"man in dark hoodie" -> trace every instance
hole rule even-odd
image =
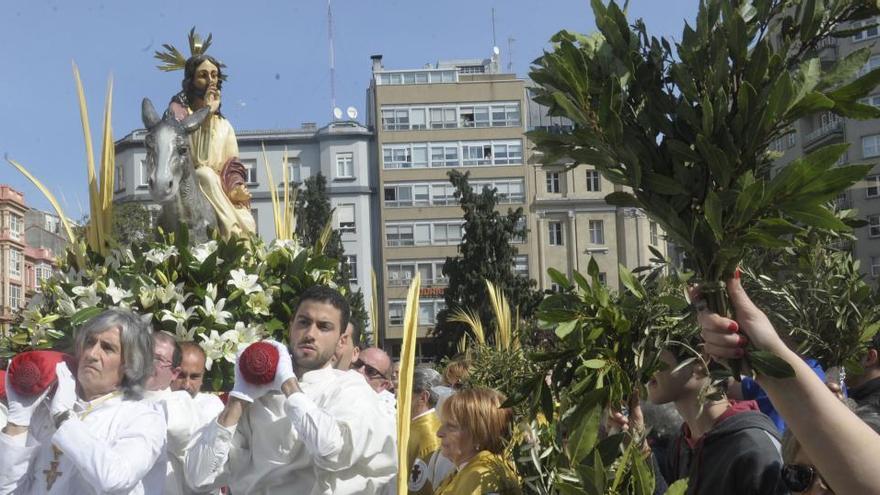
[[[866,353],[861,362],[864,371],[859,374],[852,374],[848,375],[846,381],[849,388],[849,397],[855,401],[859,406],[869,405],[880,409],[880,333],[875,335],[870,343]]]
[[[682,361],[688,356],[678,356],[665,349],[660,356],[667,367],[654,375],[647,386],[648,398],[654,404],[673,403],[684,420],[682,431],[669,450],[666,465],[660,468],[669,485],[678,479],[689,478],[687,493],[691,495],[747,495],[788,494],[780,481],[782,463],[780,439],[772,421],[758,410],[753,401],[732,403],[726,399],[714,400],[706,398],[706,391],[711,382],[708,371],[699,359],[681,367]]]

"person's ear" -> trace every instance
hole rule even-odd
[[[865,359],[865,367],[875,367],[880,366],[880,352],[876,349],[869,349]]]
[[[174,367],[172,368],[171,369],[172,381],[176,380],[179,376],[183,368],[179,367]]]

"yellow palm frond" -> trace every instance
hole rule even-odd
[[[403,336],[397,397],[398,469],[397,493],[407,493],[409,467],[407,464],[407,447],[409,438],[411,419],[412,382],[415,363],[415,352],[419,315],[419,304],[420,274],[417,273],[408,290],[404,319]]]
[[[296,200],[297,190],[291,191],[287,168],[288,156],[287,148],[285,147],[282,159],[283,196],[281,197],[274,179],[264,143],[261,143],[263,160],[269,182],[269,189],[273,210],[273,216],[276,238],[280,240],[289,240],[294,237],[295,225],[294,204]]]
[[[465,332],[461,337],[457,345],[457,353],[462,355],[468,353],[468,336]]]
[[[457,308],[450,313],[449,321],[462,323],[467,325],[473,333],[479,345],[485,345],[485,333],[483,325],[478,313],[471,310],[465,310],[461,308]]]
[[[371,330],[375,337],[378,327],[378,300],[377,279],[375,270],[371,268],[371,276],[372,292],[370,308],[370,320]]]
[[[69,242],[74,244],[75,238],[72,227],[68,219],[56,198],[44,184],[43,184],[22,165],[14,160],[7,157],[7,161],[18,170],[41,191],[53,207],[63,226]]]
[[[332,215],[323,228],[320,235],[318,240],[317,240],[315,248],[318,253],[323,253],[325,249],[328,245],[330,241],[333,231],[333,220]]]
[[[518,344],[515,341],[515,322],[511,312],[511,308],[503,291],[500,287],[495,286],[491,281],[486,280],[487,287],[493,312],[495,316],[496,332],[496,345],[499,350],[511,350]]]

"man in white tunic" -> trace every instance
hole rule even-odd
[[[303,292],[289,328],[289,344],[293,352],[293,362],[286,346],[274,342],[280,354],[274,381],[266,385],[256,386],[244,381],[237,362],[234,388],[224,410],[216,420],[201,430],[190,446],[186,459],[186,479],[194,489],[228,484],[234,494],[333,494],[338,495],[383,493],[397,470],[396,462],[395,419],[386,414],[376,394],[357,372],[333,369],[331,360],[350,315],[349,305],[337,290],[317,285]]]
[[[166,476],[164,494],[169,495],[188,494],[193,492],[187,488],[183,471],[183,461],[186,448],[194,433],[208,421],[202,420],[197,405],[187,391],[172,391],[171,384],[181,372],[182,354],[180,346],[171,334],[162,331],[153,333],[154,348],[153,355],[154,368],[153,373],[147,380],[145,399],[152,402],[162,409],[167,425],[167,440],[166,457],[161,460],[166,463]]]
[[[65,363],[56,366],[57,386],[51,398],[47,399],[51,387],[38,396],[22,396],[7,384],[9,407],[9,422],[0,434],[0,493],[51,494],[84,494],[99,493],[130,494],[161,493],[165,465],[156,463],[165,450],[165,422],[162,413],[150,404],[140,400],[144,383],[152,371],[152,340],[149,326],[130,310],[110,309],[90,320],[77,332],[75,346],[78,365],[75,379]]]
[[[183,342],[179,344],[182,354],[180,372],[175,380],[170,384],[173,391],[184,390],[192,397],[200,416],[199,428],[215,419],[224,408],[224,404],[216,394],[208,392],[201,392],[206,370],[206,354],[203,348],[195,342]]]

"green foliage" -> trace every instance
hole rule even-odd
[[[518,417],[517,467],[528,489],[541,494],[560,494],[653,493],[654,480],[650,465],[640,453],[640,433],[613,435],[604,439],[600,437],[600,424],[606,410],[628,404],[631,394],[659,368],[659,352],[672,341],[692,342],[697,333],[684,296],[684,286],[688,278],[675,272],[658,258],[653,269],[640,269],[635,275],[621,266],[621,293],[615,293],[599,282],[598,264],[591,259],[586,277],[576,272],[570,280],[551,268],[551,277],[563,290],[544,299],[537,314],[541,327],[555,332],[557,338],[552,345],[526,349],[527,362],[521,363],[513,358],[517,375],[523,375],[522,383],[511,392],[506,378],[497,370],[495,386],[507,387],[508,403],[514,406]],[[471,376],[480,376],[478,360]]]
[[[296,232],[303,245],[314,246],[318,243],[325,226],[333,220],[333,209],[330,202],[326,184],[326,177],[319,173],[309,177],[305,180],[303,190],[297,195],[295,204]],[[333,228],[328,244],[324,248],[324,254],[329,257],[340,261],[335,281],[338,286],[350,289],[350,279],[352,275],[349,266],[343,262],[344,250],[341,233]],[[348,290],[346,297],[351,308],[351,322],[361,330],[364,341],[369,342],[371,333],[368,324],[369,318],[366,308],[363,295],[361,291]],[[359,281],[363,284],[367,281]]]
[[[857,78],[856,73],[867,52],[840,61],[829,71],[823,70],[816,51],[821,41],[849,22],[880,13],[877,2],[844,0],[753,0],[702,0],[695,25],[686,25],[675,50],[667,40],[650,37],[641,19],[630,26],[618,4],[592,1],[598,32],[588,36],[562,31],[553,37],[554,50],[537,59],[530,77],[540,85],[535,100],[549,106],[551,114],[569,117],[576,125],[569,134],[529,133],[548,162],[562,160],[593,164],[609,180],[627,188],[607,196],[608,203],[642,208],[686,254],[686,262],[699,280],[711,284],[730,278],[749,246],[782,247],[779,236],[796,232],[804,225],[845,230],[825,203],[866,175],[871,165],[836,166],[847,145],[828,146],[795,161],[773,178],[768,177],[771,155],[766,151],[771,142],[787,133],[797,119],[825,109],[850,118],[879,118],[880,111],[857,103],[880,81],[880,68]],[[707,297],[711,309],[722,313],[726,295]]]
[[[292,241],[276,241],[266,247],[259,238],[229,240],[215,239],[203,244],[190,245],[186,229],[174,234],[162,234],[162,240],[133,242],[130,246],[110,250],[106,257],[93,251],[82,242],[69,245],[66,259],[52,277],[42,283],[42,297],[25,311],[20,319],[0,342],[0,357],[7,357],[24,350],[50,348],[72,351],[72,340],[79,326],[108,307],[125,307],[150,317],[154,328],[168,331],[182,341],[196,341],[206,350],[210,372],[207,378],[217,391],[232,385],[234,357],[241,347],[262,338],[286,341],[287,325],[299,294],[305,289],[316,284],[334,285],[338,261]]]
[[[490,281],[506,295],[511,306],[519,312],[519,318],[527,320],[532,316],[542,296],[533,290],[534,281],[514,273],[514,263],[517,252],[515,239],[526,235],[523,209],[510,210],[505,214],[496,210],[497,201],[495,189],[485,188],[479,193],[468,184],[469,173],[449,171],[450,182],[456,187],[455,196],[464,212],[463,238],[458,248],[459,256],[447,258],[443,271],[450,281],[444,295],[447,309],[438,314],[438,324],[434,333],[439,342],[450,352],[467,330],[463,324],[449,320],[450,312],[457,308],[477,310],[486,329],[491,329],[492,311],[486,288],[486,280]],[[491,342],[495,337],[491,332],[486,338]]]
[[[751,296],[767,313],[776,328],[785,330],[792,343],[805,355],[816,359],[826,368],[843,365],[850,370],[860,370],[859,362],[866,345],[880,328],[880,299],[876,290],[864,280],[859,271],[859,264],[848,249],[853,236],[811,227],[787,240],[787,248],[771,251],[757,249],[751,253],[744,281]],[[852,211],[845,211],[838,215],[840,222],[852,223]]]
[[[123,246],[127,246],[133,243],[145,240],[152,237],[153,233],[153,227],[149,211],[142,203],[134,202],[128,202],[115,205],[112,215],[112,237],[119,244]]]

